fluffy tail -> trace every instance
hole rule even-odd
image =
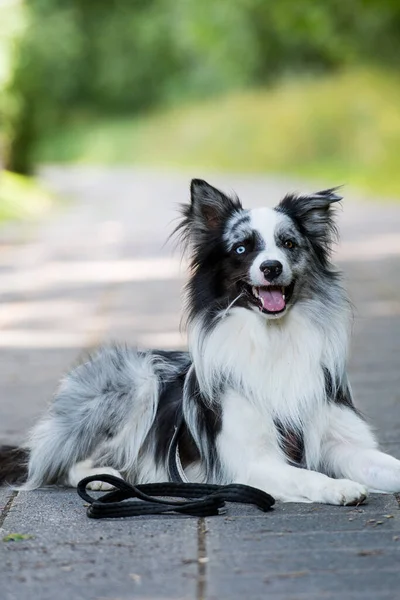
[[[20,485],[26,480],[28,471],[27,466],[29,453],[27,449],[13,446],[4,445],[0,447],[0,485],[5,484]]]

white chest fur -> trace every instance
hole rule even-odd
[[[201,389],[213,401],[214,390],[219,388],[221,383],[225,383],[239,391],[260,410],[283,417],[299,417],[298,413],[304,414],[324,394],[324,379],[322,366],[326,365],[331,371],[337,369],[337,365],[331,365],[335,353],[326,331],[313,324],[304,312],[293,310],[282,320],[267,321],[254,312],[241,308],[236,308],[208,334],[203,335],[199,324],[195,324],[190,333],[191,350]]]
[[[325,389],[324,367],[330,371],[334,378],[339,378],[344,369],[347,346],[347,328],[344,319],[334,324],[313,322],[305,310],[295,307],[281,320],[267,321],[256,313],[242,308],[234,308],[210,333],[204,334],[200,322],[193,324],[190,333],[190,346],[201,390],[211,403],[220,402],[224,421],[221,439],[232,448],[236,448],[239,463],[250,452],[257,456],[263,446],[278,449],[277,433],[275,424],[278,420],[284,427],[301,432],[304,437],[306,464],[312,468],[318,461],[320,436],[324,426],[326,400]],[[220,397],[216,397],[216,390],[223,390]]]

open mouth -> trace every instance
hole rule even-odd
[[[265,286],[248,286],[247,291],[251,299],[258,307],[261,312],[268,314],[278,314],[284,311],[292,295],[294,287],[294,281],[288,286],[275,286],[271,285]]]

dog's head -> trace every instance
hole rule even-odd
[[[262,314],[268,319],[281,318],[300,298],[309,297],[315,276],[329,272],[329,252],[336,233],[331,205],[341,200],[335,188],[308,195],[288,195],[273,209],[263,207],[245,211],[237,197],[229,197],[204,181],[195,179],[191,184],[191,203],[183,208],[184,219],[180,226],[184,238],[191,248],[193,276],[189,285],[189,301],[193,312],[214,306],[219,310],[225,310],[231,305],[244,307]]]

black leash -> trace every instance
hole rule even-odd
[[[179,447],[179,438],[182,432],[183,418],[176,425],[167,455],[168,472],[171,482],[151,484],[132,485],[121,479],[112,475],[102,474],[88,477],[79,482],[77,490],[79,496],[89,504],[87,515],[91,518],[114,518],[155,514],[176,513],[199,517],[223,514],[226,502],[234,502],[254,505],[264,512],[270,509],[276,501],[270,495],[255,488],[239,484],[221,485],[188,483],[180,458]],[[116,489],[96,498],[89,495],[85,488],[92,481],[102,481],[113,485]],[[178,500],[164,499],[168,497],[179,498],[186,500]],[[135,501],[126,501],[130,498],[135,498]]]
[[[170,513],[178,513],[198,517],[202,517],[223,514],[226,501],[253,505],[265,512],[270,509],[276,501],[268,494],[255,488],[239,484],[222,485],[183,483],[166,483],[144,484],[134,486],[119,478],[111,475],[102,474],[85,478],[79,482],[77,489],[79,496],[90,505],[87,510],[88,517],[97,519],[106,518],[113,518]],[[87,484],[93,481],[101,481],[113,485],[116,489],[96,498],[91,497],[86,490]],[[183,498],[186,500],[171,500],[164,497]],[[130,498],[135,498],[135,501],[126,501]]]

